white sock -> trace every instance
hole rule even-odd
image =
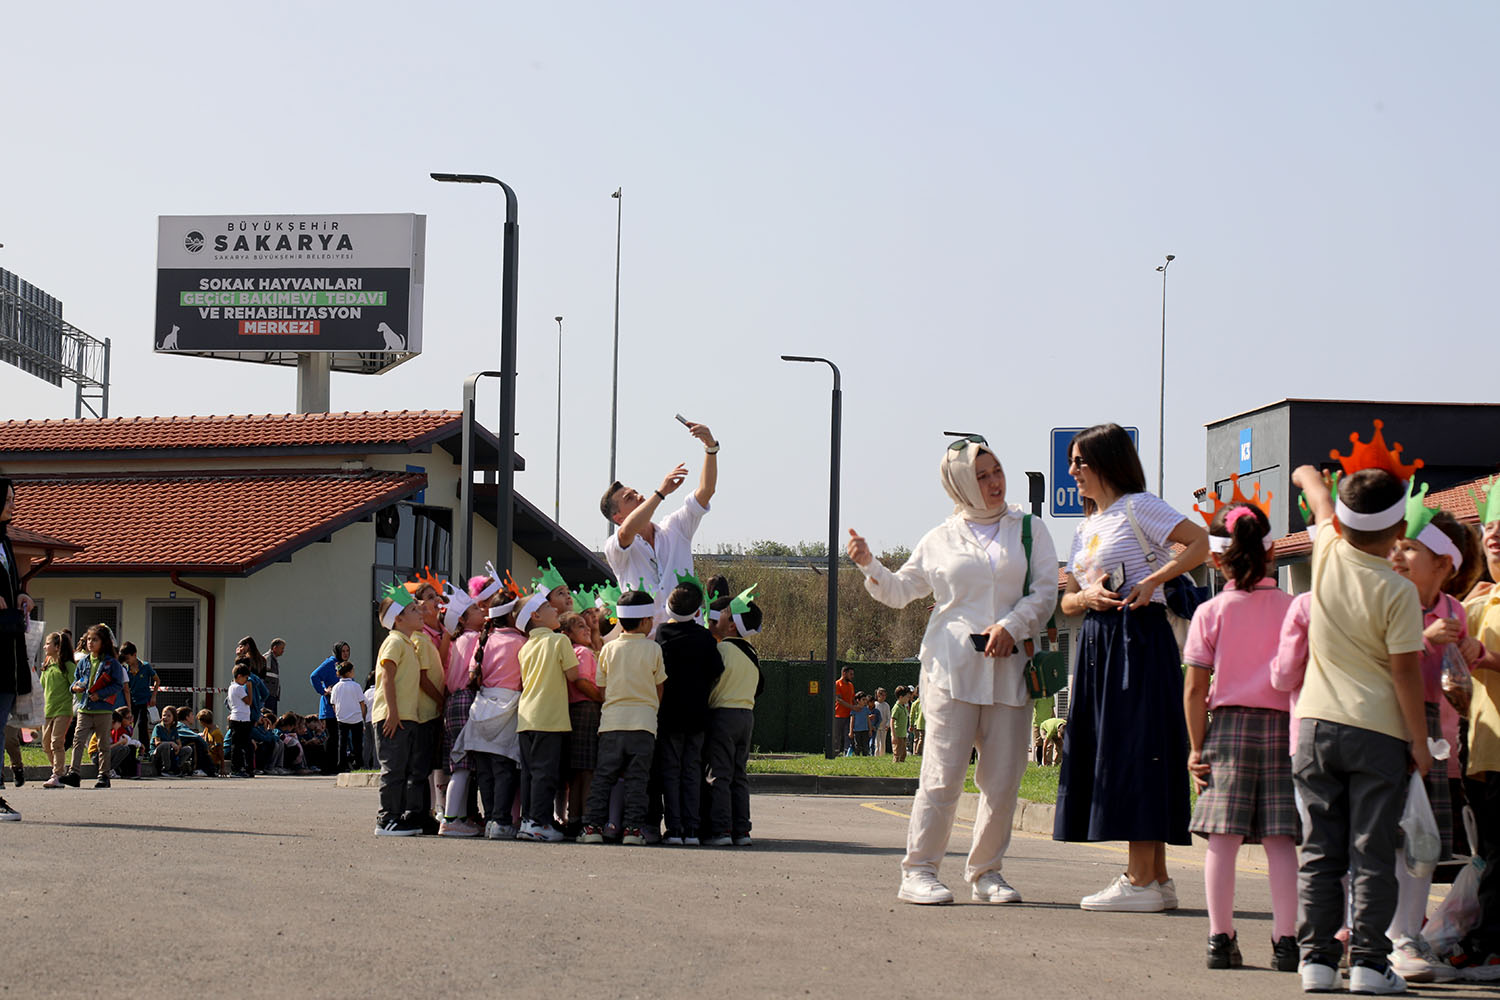
[[[469,772],[466,768],[453,771],[447,786],[445,808],[445,819],[460,819],[466,814],[466,803],[469,779]]]

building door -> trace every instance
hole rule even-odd
[[[97,624],[105,624],[111,629],[117,647],[123,640],[121,633],[121,623],[122,601],[72,601],[70,607],[70,620],[75,644],[81,642],[87,630]]]
[[[163,687],[189,689],[203,684],[197,662],[198,636],[198,601],[166,600],[147,600],[147,627],[145,641],[140,655],[154,666]],[[187,690],[163,691],[158,700],[158,705],[188,706],[194,709],[203,705],[214,707],[213,695]]]

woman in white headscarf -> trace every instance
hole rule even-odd
[[[912,810],[898,899],[919,904],[952,903],[954,894],[938,879],[938,869],[948,844],[972,749],[979,751],[974,779],[981,795],[965,875],[976,901],[1007,903],[1022,899],[1000,873],[1012,830],[1012,819],[1030,742],[1031,704],[1025,683],[1023,641],[1037,637],[1051,615],[1057,599],[1057,562],[1051,536],[1039,519],[1030,519],[1031,555],[1029,566],[1023,543],[1023,523],[1029,516],[1007,504],[1004,469],[981,436],[957,440],[945,450],[940,467],[941,482],[956,506],[951,516],[920,539],[905,564],[894,573],[873,557],[865,541],[851,528],[847,553],[866,576],[866,590],[881,603],[898,608],[931,594],[934,608],[920,648],[922,702],[927,728],[920,783]],[[971,637],[984,636],[982,652]]]

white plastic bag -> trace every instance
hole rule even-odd
[[[1413,878],[1424,879],[1432,876],[1441,853],[1441,835],[1425,789],[1423,778],[1419,773],[1413,772],[1410,779],[1407,799],[1400,822],[1404,837],[1404,854],[1406,869]]]
[[[1438,955],[1445,957],[1452,953],[1460,940],[1476,926],[1481,916],[1481,907],[1477,897],[1478,889],[1485,867],[1483,859],[1476,856],[1471,858],[1455,879],[1446,897],[1434,910],[1423,927],[1422,934]],[[1466,805],[1462,812],[1465,829],[1472,845],[1479,843],[1472,808]]]
[[[31,691],[27,694],[18,695],[9,717],[9,725],[29,729],[40,729],[45,722],[45,698],[37,668],[44,658],[45,624],[34,620],[28,620],[25,636],[31,685]]]

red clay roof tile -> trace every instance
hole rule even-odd
[[[249,573],[425,486],[425,474],[365,471],[329,472],[117,475],[24,479],[16,480],[16,519],[32,530],[68,538],[85,549],[56,559],[52,573],[169,573],[173,571],[236,575]]]
[[[421,439],[462,418],[459,411],[401,411],[223,416],[182,416],[8,421],[0,423],[0,453],[92,452],[126,450],[157,450],[399,444]]]

